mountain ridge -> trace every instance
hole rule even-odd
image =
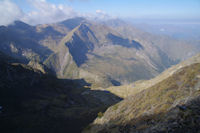
[[[183,59],[182,56],[189,52],[191,57],[195,52],[191,47],[186,44],[182,46],[187,47],[184,52],[180,51],[178,55],[174,49],[181,48],[182,45],[177,41],[169,38],[169,44],[166,43],[166,38],[162,39],[147,33],[137,30],[132,26],[120,20],[112,20],[111,24],[108,22],[101,23],[85,19],[86,18],[72,18],[58,23],[30,26],[22,22],[15,22],[17,24],[5,27],[1,30],[2,36],[8,36],[8,39],[2,38],[1,43],[0,50],[5,53],[24,61],[27,63],[32,60],[44,65],[50,69],[60,78],[76,79],[80,78],[84,78],[93,84],[94,84],[92,88],[104,87],[105,88],[116,84],[126,84],[134,81],[148,79],[154,77],[167,68]],[[15,34],[17,34],[19,42],[15,40]],[[5,35],[13,32],[13,36]],[[169,49],[165,47],[169,45]],[[94,80],[96,76],[98,80]],[[73,71],[72,68],[76,68]]]

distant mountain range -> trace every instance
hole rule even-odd
[[[149,79],[154,77],[167,68],[197,53],[199,51],[195,47],[186,43],[163,36],[156,36],[139,30],[119,19],[115,19],[102,22],[96,22],[87,20],[84,18],[72,18],[59,23],[33,26],[17,21],[13,24],[6,27],[1,25],[0,30],[0,51],[18,59],[22,62],[36,67],[38,63],[43,65],[48,68],[60,78],[75,79],[79,79],[83,78],[88,82],[92,83],[92,88],[103,87],[128,83],[143,79]]]

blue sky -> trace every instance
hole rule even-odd
[[[83,13],[93,13],[97,10],[101,10],[109,14],[110,15],[123,17],[142,18],[153,18],[179,19],[200,19],[200,0],[45,0],[48,2],[58,5],[58,4],[62,4],[67,5],[71,7],[76,11]],[[32,10],[31,6],[30,5],[27,1],[28,0],[13,0],[23,11],[28,12]]]
[[[101,19],[122,18],[125,20],[134,21],[139,20],[138,23],[141,20],[146,23],[147,22],[153,22],[152,20],[167,22],[168,21],[180,22],[199,23],[200,25],[200,0],[0,0],[0,25],[7,25],[11,23],[16,20],[20,20],[32,25],[50,23],[52,23],[65,20],[66,19],[79,16],[85,17],[89,19]]]

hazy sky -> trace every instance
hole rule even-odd
[[[19,18],[24,21],[32,24],[43,23],[58,21],[71,17],[78,16],[93,17],[100,18],[105,19],[103,18],[118,17],[124,18],[143,19],[169,19],[192,20],[200,20],[200,0],[0,0],[0,17],[8,20],[12,18]],[[8,13],[1,13],[4,11],[8,11]],[[8,22],[5,19],[4,23]],[[2,19],[0,23],[1,24]]]

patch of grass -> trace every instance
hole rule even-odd
[[[113,110],[117,110],[118,108],[118,104],[116,104],[113,106]]]
[[[101,112],[98,113],[98,118],[102,118],[104,114]]]

